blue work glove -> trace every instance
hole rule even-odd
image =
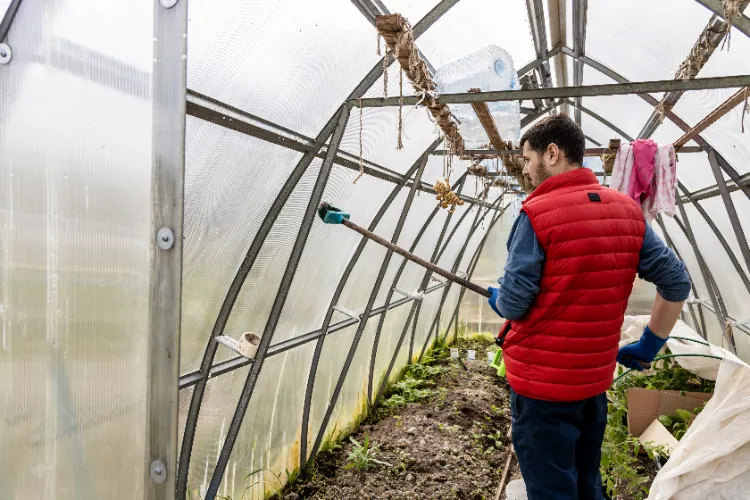
[[[499,293],[499,288],[492,287],[488,287],[488,291],[491,293],[491,297],[488,300],[489,305],[493,310],[497,314],[502,317],[501,312],[497,308],[497,301]]]
[[[617,362],[628,368],[642,371],[643,367],[636,361],[639,360],[650,364],[667,341],[657,336],[647,325],[639,341],[635,343],[620,348],[617,357]]]

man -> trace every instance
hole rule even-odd
[[[506,321],[497,339],[502,345],[511,391],[512,439],[530,500],[602,500],[603,494],[599,469],[602,443],[607,417],[606,390],[610,387],[617,362],[639,370],[637,360],[652,362],[674,326],[691,288],[685,267],[646,223],[640,206],[626,195],[600,185],[593,171],[582,167],[586,140],[580,128],[566,115],[554,115],[537,123],[520,139],[525,165],[523,172],[535,188],[525,201],[508,239],[508,258],[499,288],[491,288],[490,306]],[[657,285],[657,294],[649,323],[638,343],[618,349],[620,330],[636,275]]]

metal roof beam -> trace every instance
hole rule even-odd
[[[704,200],[710,198],[720,195],[719,187],[716,185],[715,185],[692,192],[687,196],[683,195],[681,200],[685,203]],[[739,186],[731,180],[727,184],[727,188],[730,193],[739,190],[741,186],[750,187],[750,173],[749,173],[739,177]]]
[[[724,9],[721,0],[696,0],[697,2],[705,7],[719,17],[724,18]],[[736,19],[733,19],[733,26],[746,36],[750,37],[750,18],[749,18],[743,14]]]
[[[550,67],[549,63],[548,44],[544,11],[542,0],[526,0],[529,22],[537,59],[539,62],[537,69],[539,70],[540,82],[542,88],[548,88],[553,86]],[[519,72],[519,76],[525,73]],[[547,101],[543,104],[549,104]]]
[[[573,22],[574,28],[573,39],[574,45],[573,49],[577,58],[574,62],[573,70],[574,80],[574,86],[579,87],[583,85],[583,72],[584,64],[579,58],[585,54],[585,46],[588,0],[574,0],[573,11]],[[580,127],[581,121],[581,107],[582,99],[580,96],[575,98],[575,121]]]
[[[676,81],[672,80],[651,81],[571,87],[563,87],[523,90],[497,91],[471,93],[445,94],[439,95],[438,102],[445,104],[459,104],[477,102],[491,102],[512,101],[539,98],[543,99],[640,94],[677,91],[702,90],[740,87],[750,85],[750,75],[734,75],[736,76],[715,77]],[[354,107],[380,107],[418,104],[421,99],[417,96],[395,97],[382,98],[352,99],[347,103]]]

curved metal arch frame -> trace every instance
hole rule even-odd
[[[316,137],[312,149],[300,159],[268,211],[228,291],[206,347],[200,368],[201,377],[193,392],[185,426],[176,480],[177,497],[182,498],[186,495],[188,475],[196,427],[208,377],[218,345],[214,338],[222,333],[238,295],[277,216],[280,212],[297,184],[320,150],[334,131],[338,119],[345,108],[348,117],[350,107],[343,105],[327,123]],[[416,40],[422,34],[460,0],[443,0],[415,25],[412,31]],[[381,58],[349,95],[346,99],[355,99],[363,96],[383,73],[383,59]],[[214,478],[220,479],[230,454],[222,450],[207,495],[207,499],[214,499],[218,486]],[[256,358],[261,366],[265,350],[259,350]],[[335,155],[339,144],[334,145],[332,140],[328,150]],[[386,56],[388,67],[395,60],[389,52]],[[230,440],[228,435],[224,448]]]
[[[303,156],[303,157],[295,168],[292,174],[285,185],[276,201],[281,201],[278,199],[283,198],[283,194],[286,188],[290,187],[292,189],[288,189],[289,195],[299,179],[311,162],[315,155],[308,155]],[[188,453],[186,457],[187,466],[189,467],[189,455],[192,448],[192,438],[194,435],[195,427],[194,427],[197,422],[197,417],[200,406],[200,402],[202,399],[202,395],[205,388],[205,382],[207,381],[207,377],[208,376],[204,376],[201,381],[198,385],[202,387],[200,391],[198,391],[198,387],[194,392],[193,399],[191,402],[191,410],[193,409],[193,402],[196,398],[194,393],[196,392],[200,392],[200,396],[197,399],[197,407],[195,411],[190,411],[188,417],[190,419],[191,414],[194,415],[193,419],[193,424],[192,433],[188,449]],[[353,95],[357,94],[361,89],[362,93],[368,89],[377,79],[382,73],[382,65],[378,64],[360,83],[352,94]],[[429,24],[431,24],[436,20],[448,9],[459,0],[446,0],[442,2],[421,21],[415,27],[415,35],[418,36],[424,32],[428,26],[424,25],[420,26],[420,23],[432,15],[439,10],[438,8],[442,6],[449,5],[443,12],[437,14],[432,20]],[[332,132],[335,124],[333,117],[326,125],[316,139],[315,146],[318,146],[315,153],[324,145],[329,136]],[[208,364],[205,371],[205,375],[207,375],[207,372],[210,367],[214,355],[216,350],[216,344],[213,340],[213,335],[207,347],[206,352],[204,356],[204,362],[208,358],[210,358]],[[734,177],[739,177],[736,173],[721,156],[717,154],[717,160],[722,168],[734,179]],[[182,455],[181,453],[180,466],[180,473],[179,475],[183,477],[181,478],[178,477],[178,492],[180,488],[180,484],[183,484],[186,488],[187,474],[187,468],[185,468],[184,474],[182,474],[183,464]],[[588,58],[585,55],[580,57],[583,63],[589,64]],[[266,217],[264,224],[271,214],[273,210],[269,210],[269,212]],[[676,116],[674,117],[670,116],[670,119],[679,125],[681,124],[675,121]],[[279,211],[285,203],[286,199],[284,199],[280,204]],[[186,451],[185,448],[186,441],[183,439],[183,452]],[[749,198],[750,195],[746,189],[742,189]],[[294,177],[294,173],[299,173],[299,178],[298,176],[295,181]],[[457,313],[460,306],[460,299],[457,305]],[[261,246],[265,238],[261,238],[263,239],[259,239]],[[579,59],[574,56],[570,54],[565,54],[574,58],[575,59]],[[247,269],[249,273],[249,268],[252,267],[252,261]],[[206,363],[202,363],[201,368],[203,373],[204,364]],[[389,62],[390,64],[393,60],[391,57]],[[229,305],[229,311],[231,311],[231,305]],[[651,96],[640,96],[646,98]],[[225,298],[225,306],[227,302]],[[186,424],[186,428],[190,425]],[[418,28],[423,28],[419,31]],[[272,209],[277,204],[275,203]],[[304,247],[304,242],[301,246]],[[214,474],[215,476],[217,471],[216,470]],[[681,122],[679,118],[676,119]],[[254,256],[253,258],[249,260],[254,260]],[[740,185],[741,188],[745,187]],[[212,483],[214,482],[212,477]],[[222,311],[224,308],[222,306]],[[288,198],[288,195],[285,197]],[[244,281],[244,278],[241,280]],[[332,148],[335,150],[336,148]],[[270,226],[268,229],[270,230]],[[255,241],[252,243],[256,243]],[[235,284],[233,281],[233,285]],[[259,365],[263,363],[261,362]],[[269,341],[270,344],[270,338]]]
[[[438,329],[440,314],[441,312],[453,283],[448,283],[443,292],[440,302],[421,349],[418,358],[418,362],[421,362],[423,356],[427,349],[434,329],[436,333],[436,339],[438,334],[437,327]],[[451,270],[453,273],[457,272],[469,242],[476,228],[484,219],[487,213],[486,211],[480,218],[481,208],[475,216],[474,227],[472,231],[467,237],[467,242],[458,252]],[[502,204],[504,197],[500,196],[496,202]],[[413,346],[410,346],[410,360],[413,355]],[[501,209],[499,214],[501,217],[505,210]],[[414,340],[414,336],[412,336],[412,345]]]
[[[366,325],[362,324],[358,330],[359,336],[355,335],[343,368],[337,381],[336,387],[330,399],[315,441],[310,453],[310,457],[314,457],[322,444],[329,421],[334,410],[349,367],[360,341],[361,337],[360,329],[363,331]],[[415,238],[409,250],[414,251],[422,236],[434,218],[440,208],[436,206],[423,225],[420,231]],[[392,294],[393,289],[405,267],[407,261],[404,259],[389,290],[389,298]],[[462,183],[468,173],[464,173],[455,184]],[[380,271],[379,278],[386,273],[387,266],[383,266]],[[379,324],[378,329],[382,328],[384,321],[384,314],[380,319],[381,323]],[[308,463],[308,458],[306,455],[300,463],[304,464]],[[375,296],[379,290],[379,287],[375,287],[378,289],[372,292]],[[304,423],[305,427],[309,424]]]
[[[707,331],[705,323],[705,319],[702,308],[698,307],[698,315],[700,319],[700,324],[696,318],[695,309],[692,303],[687,303],[696,331],[705,339],[707,339]],[[684,261],[679,250],[674,243],[666,229],[662,216],[660,214],[656,219],[661,229],[667,244],[675,253],[680,260],[684,262]],[[691,277],[691,288],[695,297],[698,299],[700,298],[697,288]]]
[[[368,376],[368,404],[372,405],[372,393],[377,351],[379,344],[381,330],[385,322],[385,315],[382,315],[375,333],[371,355]],[[445,220],[439,237],[437,241],[431,257],[430,262],[437,263],[436,256],[440,249],[448,227],[453,216],[453,213],[449,213]],[[386,304],[391,300],[394,290],[408,262],[404,259],[396,273],[388,290],[385,300]],[[430,223],[438,212],[435,208],[423,226],[424,229],[420,231],[411,246],[411,250],[414,250]],[[462,192],[467,176],[463,174],[457,184],[457,193]],[[424,280],[419,285],[418,290],[424,290],[429,282]],[[457,223],[456,228],[463,221],[463,217],[470,211],[467,209]],[[415,301],[411,309],[421,304],[421,301]],[[410,311],[409,317],[410,319],[412,314]],[[453,232],[448,239],[452,238]]]
[[[404,341],[406,332],[411,322],[412,330],[411,335],[411,339],[412,346],[416,329],[418,318],[414,316],[415,312],[421,307],[421,303],[417,304],[413,304],[402,331],[387,369],[375,398],[372,404],[376,405],[378,401],[383,395],[387,387],[388,381]],[[479,209],[471,226],[470,233],[459,252],[459,257],[455,260],[460,266],[460,257],[467,247],[471,237],[487,214],[490,210],[485,211],[481,218],[479,216],[481,209]],[[440,253],[433,262],[438,262],[440,257],[450,243],[451,237],[449,237],[442,249]],[[462,215],[462,219],[458,221],[453,231],[454,233],[470,210],[468,210]],[[502,216],[504,210],[502,208],[491,212],[499,217]],[[502,201],[502,197],[499,197],[492,205]],[[410,346],[409,360],[412,359],[413,354]],[[436,316],[440,313],[439,307],[436,312]],[[475,252],[476,257],[477,251],[481,251],[480,246]],[[431,332],[428,331],[428,339]],[[428,270],[426,273],[432,274]],[[428,276],[427,281],[430,281]],[[454,262],[454,269],[456,268]]]
[[[332,396],[331,400],[335,401],[338,397],[343,386],[345,376],[352,361],[375,301],[393,252],[388,250],[385,256],[364,311],[360,317],[360,321]],[[309,419],[310,409],[319,360],[325,343],[326,335],[318,339],[311,363],[306,390],[301,432],[300,455],[300,465],[304,467],[307,462],[307,447],[309,428]],[[355,253],[356,259],[352,258],[339,283],[330,303],[322,328],[324,332],[328,327],[335,306],[362,252],[368,241],[363,237]],[[416,191],[417,182],[414,182],[406,200],[392,237],[391,242],[397,243]],[[417,160],[418,170],[416,175],[420,178],[427,162],[427,151]],[[323,429],[332,414],[334,404],[329,403],[323,421]],[[320,439],[320,432],[316,438],[311,456],[315,456]],[[440,142],[436,140],[430,148],[434,149]],[[383,214],[391,204],[389,203]],[[385,304],[390,303],[387,298]]]

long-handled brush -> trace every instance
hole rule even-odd
[[[411,261],[416,263],[445,278],[457,284],[488,298],[491,296],[490,292],[486,289],[450,272],[443,269],[430,262],[425,260],[414,254],[382,238],[362,227],[350,221],[350,214],[344,212],[328,203],[323,202],[318,209],[318,213],[323,222],[329,224],[341,224],[382,245]]]

